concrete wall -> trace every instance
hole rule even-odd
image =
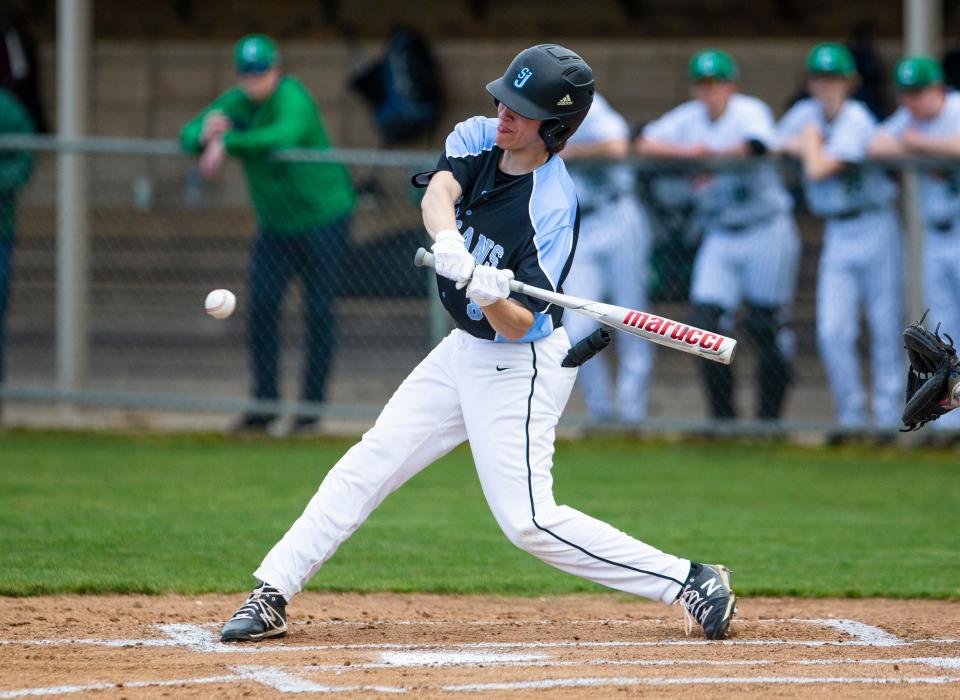
[[[97,136],[176,138],[182,125],[218,94],[233,84],[232,42],[102,41],[96,43],[92,82],[92,131]],[[740,63],[743,91],[763,98],[778,115],[800,86],[802,60],[811,42],[775,40],[687,41],[571,40],[565,42],[584,56],[594,68],[599,89],[631,123],[646,122],[687,98],[686,64],[691,54],[707,45],[729,50]],[[281,44],[287,70],[300,79],[317,99],[333,141],[340,147],[378,147],[378,139],[367,108],[346,85],[350,76],[379,53],[380,42],[358,43],[351,49],[343,42],[292,41]],[[450,41],[434,43],[449,102],[441,131],[419,145],[425,148],[438,148],[450,126],[469,115],[493,113],[493,105],[483,86],[502,71],[516,53],[531,41]],[[181,188],[186,165],[180,160],[107,157],[94,159],[94,175],[99,195],[124,202],[137,181],[147,178],[158,188]],[[206,188],[213,201],[239,206],[245,202],[244,184],[238,169],[230,167],[221,182]],[[55,123],[55,50],[51,42],[42,47],[42,88],[51,119]],[[53,191],[53,168],[48,159],[42,159],[29,198],[34,201]],[[898,43],[890,41],[877,44],[888,73],[898,55]]]
[[[95,50],[93,110],[96,135],[172,137],[192,114],[233,83],[231,42],[97,42]],[[729,50],[740,63],[743,90],[767,100],[778,114],[789,96],[800,86],[802,59],[812,42],[751,40],[719,42],[689,41],[569,40],[568,44],[582,54],[594,68],[599,88],[630,121],[651,119],[687,97],[686,64],[691,54],[707,45]],[[288,71],[302,80],[319,101],[330,131],[339,146],[372,147],[378,144],[365,107],[347,88],[346,82],[357,66],[377,55],[379,43],[360,44],[360,51],[350,52],[342,42],[288,42],[281,46]],[[491,112],[492,104],[482,86],[502,71],[516,52],[529,44],[523,41],[499,42],[447,41],[434,44],[449,98],[448,123],[476,113]],[[55,56],[52,44],[42,50],[43,91],[54,115]],[[897,57],[898,43],[890,41],[878,43],[879,52],[890,70]]]

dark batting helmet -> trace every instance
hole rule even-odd
[[[584,119],[592,103],[594,88],[593,74],[588,64],[578,55],[565,47],[553,44],[543,44],[526,49],[516,56],[502,77],[487,84],[486,89],[496,100],[523,117],[543,121],[539,133],[549,152],[558,152]]]

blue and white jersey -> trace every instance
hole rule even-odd
[[[825,154],[829,157],[851,165],[832,177],[817,182],[804,177],[804,190],[808,205],[813,213],[822,217],[833,217],[886,206],[897,195],[897,186],[878,168],[857,167],[866,160],[870,141],[877,127],[875,119],[861,102],[847,99],[835,118],[828,122],[818,101],[811,97],[797,102],[782,118],[778,127],[778,143],[782,144],[799,135],[809,122],[815,124],[823,134]]]
[[[919,180],[921,207],[925,221],[929,224],[943,224],[960,217],[960,170],[933,172],[921,172]],[[960,93],[952,91],[947,94],[943,108],[937,116],[929,120],[917,120],[906,107],[901,107],[882,124],[880,128],[899,140],[907,129],[913,129],[929,136],[943,138],[960,136]]]
[[[514,271],[516,280],[560,293],[574,256],[579,226],[579,209],[574,185],[561,159],[555,155],[533,172],[517,177],[499,172],[498,166],[503,152],[495,143],[498,119],[473,117],[457,125],[447,139],[444,153],[440,157],[436,170],[450,171],[464,192],[456,205],[457,225],[477,263]],[[482,309],[451,281],[438,276],[438,287],[442,303],[459,328],[478,338],[507,342],[529,342],[548,336],[560,325],[563,309],[514,292],[511,297],[535,313],[535,321],[529,332],[519,340],[511,341],[498,335],[483,315]],[[435,171],[414,176],[414,184],[425,186]]]
[[[724,112],[715,120],[711,120],[705,105],[698,100],[683,103],[646,126],[642,137],[655,141],[686,146],[704,146],[717,152],[737,147],[755,139],[771,149],[775,141],[774,119],[770,108],[758,98],[734,93],[730,98]],[[773,166],[763,166],[737,172],[719,173],[694,178],[692,183],[698,214],[711,225],[723,227],[741,227],[792,209],[792,201],[782,184]]]
[[[598,208],[610,200],[632,193],[634,186],[634,174],[627,165],[593,165],[582,164],[574,160],[567,164],[572,178],[576,186],[577,196],[583,209]],[[599,94],[595,92],[592,104],[584,120],[576,132],[566,142],[572,145],[597,143],[618,139],[629,139],[629,127],[625,119],[611,107],[607,101]]]

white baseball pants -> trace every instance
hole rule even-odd
[[[825,227],[825,240],[820,260],[817,293],[817,326],[818,344],[832,391],[839,425],[844,428],[867,426],[866,396],[857,351],[860,308],[864,309],[870,333],[870,357],[872,366],[874,425],[879,428],[898,428],[903,405],[905,366],[901,335],[903,326],[901,304],[903,268],[902,249],[898,219],[892,209],[883,208],[848,221],[828,221]]]
[[[960,254],[960,221],[947,233],[927,229],[924,245],[924,279],[926,303],[930,310],[926,322],[927,328],[934,329],[939,322],[942,329],[956,340],[960,337]],[[929,425],[937,430],[956,431],[960,426],[960,410],[955,410],[941,417]]]
[[[254,576],[279,589],[289,601],[391,492],[465,440],[469,441],[484,495],[496,520],[511,542],[552,566],[606,586],[667,603],[673,602],[689,572],[690,562],[659,551],[594,518],[554,501],[551,470],[556,426],[574,384],[576,369],[559,366],[570,345],[563,328],[535,343],[505,344],[478,339],[455,329],[413,371],[392,396],[374,425],[341,459],[327,475],[302,515],[268,554]]]

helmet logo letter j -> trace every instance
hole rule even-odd
[[[518,74],[514,82],[514,86],[518,88],[522,88],[529,79],[533,75],[529,68],[523,67]]]

